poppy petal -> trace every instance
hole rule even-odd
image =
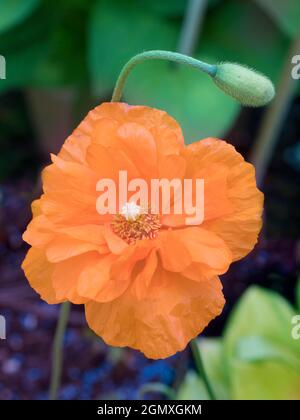
[[[85,306],[87,322],[92,330],[101,337],[107,344],[121,347],[128,346],[139,350],[144,353],[146,357],[154,359],[166,358],[185,348],[189,341],[200,333],[212,319],[219,315],[222,310],[224,303],[221,284],[218,278],[213,278],[209,281],[192,281],[178,274],[157,271],[146,296],[142,299],[137,301],[135,295],[129,290],[116,300],[103,304],[90,301]]]
[[[202,165],[210,165],[218,163],[225,165],[229,168],[227,180],[227,196],[233,207],[233,209],[231,213],[203,223],[202,227],[212,231],[218,235],[225,241],[232,252],[234,260],[238,260],[248,254],[253,248],[256,242],[262,226],[263,195],[256,186],[255,171],[254,167],[249,163],[245,162],[244,158],[237,152],[233,146],[224,141],[212,138],[208,138],[187,147],[193,152],[202,156]]]
[[[55,291],[52,282],[52,277],[54,268],[54,264],[49,263],[46,258],[44,251],[36,248],[32,247],[28,252],[22,264],[22,268],[31,286],[36,292],[40,294],[41,298],[50,304],[54,304],[62,302],[65,299],[60,299],[56,297]]]
[[[56,298],[62,300],[68,300],[76,304],[81,304],[87,302],[89,299],[83,296],[80,296],[78,292],[78,285],[79,277],[83,270],[88,266],[94,262],[97,257],[97,254],[93,252],[89,252],[83,255],[73,257],[60,262],[55,265],[53,272],[52,280],[56,295]]]

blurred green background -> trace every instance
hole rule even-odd
[[[274,82],[278,93],[273,103],[264,109],[242,109],[238,103],[221,92],[206,76],[192,69],[164,62],[149,62],[141,64],[130,75],[124,94],[124,101],[133,104],[143,104],[163,109],[176,118],[182,127],[187,144],[210,135],[226,139],[256,165],[259,184],[265,194],[265,227],[258,246],[244,261],[237,263],[223,279],[227,305],[221,317],[212,323],[199,343],[218,398],[233,399],[300,399],[300,339],[292,338],[293,318],[300,313],[300,286],[296,287],[299,273],[300,179],[300,103],[298,82],[291,79],[292,56],[300,52],[300,5],[298,0],[58,0],[0,0],[0,53],[6,60],[6,78],[0,81],[0,314],[4,314],[8,322],[8,340],[0,340],[0,399],[46,399],[49,379],[49,355],[58,309],[42,303],[28,286],[19,267],[26,251],[21,235],[30,218],[30,201],[40,193],[39,171],[49,160],[49,153],[58,151],[64,140],[93,106],[110,99],[115,82],[122,67],[132,56],[145,50],[162,49],[185,53],[210,63],[227,61],[243,63],[264,73]],[[117,398],[209,398],[198,375],[189,349],[167,361],[151,362],[135,351],[110,349],[86,331],[81,308],[73,308],[65,345],[68,356],[64,369],[60,399]]]

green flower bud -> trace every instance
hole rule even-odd
[[[227,94],[233,97],[243,105],[248,106],[257,107],[265,105],[273,99],[275,92],[272,82],[265,76],[245,66],[238,64],[225,62],[218,64],[216,74],[212,78],[216,85]]]

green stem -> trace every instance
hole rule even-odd
[[[50,400],[57,400],[58,391],[60,386],[62,369],[63,349],[63,341],[65,333],[66,326],[68,321],[70,310],[70,302],[64,302],[60,308],[60,312],[53,345],[52,362],[51,380],[50,384],[49,397]]]
[[[190,343],[190,345],[195,363],[200,379],[204,382],[206,389],[210,399],[212,400],[216,400],[217,399],[211,385],[205,370],[202,358],[200,349],[196,339],[193,339]]]
[[[257,184],[261,186],[268,166],[275,148],[279,134],[293,98],[298,81],[294,80],[291,75],[291,58],[299,52],[300,48],[300,34],[293,42],[287,55],[281,74],[277,90],[277,94],[265,113],[251,154],[250,161],[255,165]]]
[[[216,75],[217,69],[217,65],[212,65],[182,54],[168,51],[156,50],[152,51],[147,51],[137,55],[132,58],[126,63],[121,72],[117,81],[112,97],[111,102],[119,102],[121,99],[124,86],[129,74],[134,67],[138,64],[148,60],[165,60],[178,63],[187,65],[203,72],[213,77]]]

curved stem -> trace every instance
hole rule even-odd
[[[212,400],[216,400],[217,399],[211,385],[205,370],[202,358],[200,349],[196,339],[193,339],[190,343],[190,345],[194,359],[196,366],[200,379],[202,379],[205,385],[208,394],[210,399]]]
[[[60,311],[59,318],[57,326],[53,345],[52,362],[51,380],[50,384],[49,397],[50,400],[56,400],[61,380],[62,364],[63,354],[63,342],[65,331],[69,316],[70,310],[70,302],[64,302],[61,306]]]
[[[132,58],[126,63],[121,72],[117,81],[112,97],[111,101],[116,102],[120,101],[126,80],[131,70],[138,64],[148,60],[165,60],[182,64],[192,67],[205,73],[213,77],[216,75],[217,70],[217,66],[206,63],[183,54],[168,51],[156,50],[151,51],[147,51],[137,55]]]

